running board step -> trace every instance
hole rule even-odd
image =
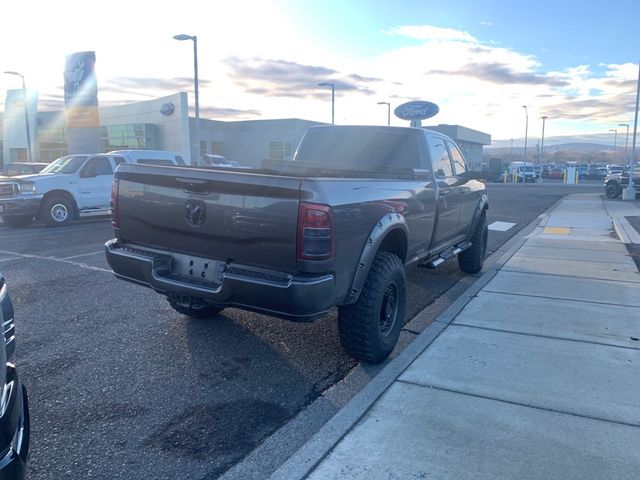
[[[418,265],[421,268],[434,269],[446,261],[452,258],[472,246],[472,242],[466,241],[454,246],[449,248],[441,253],[435,257],[431,257],[430,259],[425,262]]]

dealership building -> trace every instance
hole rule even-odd
[[[144,149],[165,150],[177,152],[190,162],[195,156],[195,145],[193,141],[196,120],[188,115],[187,93],[181,92],[166,97],[129,104],[98,107],[100,147],[101,152],[119,149]],[[219,121],[200,118],[200,153],[219,154],[246,166],[258,166],[263,159],[291,159],[300,140],[310,126],[327,124],[301,119],[280,119],[237,121]],[[16,161],[27,161],[27,131],[25,117],[27,112],[33,161],[49,162],[66,154],[94,152],[76,151],[69,147],[69,130],[66,126],[64,110],[39,112],[37,106],[37,92],[28,91],[28,104],[24,102],[22,89],[7,91],[4,114],[0,114],[0,164]],[[482,147],[491,143],[491,135],[457,125],[438,125],[425,127],[445,134],[456,140],[472,169],[479,169],[482,161]]]

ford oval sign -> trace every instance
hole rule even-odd
[[[175,108],[173,103],[169,102],[165,103],[163,103],[160,108],[160,112],[162,115],[169,116],[173,113]]]
[[[433,103],[425,101],[413,101],[402,104],[395,108],[394,113],[398,118],[411,121],[428,119],[439,113],[439,107]]]

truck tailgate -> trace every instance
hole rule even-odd
[[[266,175],[252,172],[140,165],[121,165],[114,176],[118,182],[119,237],[122,241],[205,258],[292,272],[296,271],[296,233],[301,181],[297,178]]]

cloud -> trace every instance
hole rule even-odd
[[[384,32],[389,35],[395,35],[409,37],[418,40],[430,42],[458,42],[475,44],[479,41],[467,32],[449,28],[444,28],[427,25],[407,25],[393,28]]]
[[[489,21],[482,21],[481,20],[480,25],[491,27],[493,26],[493,23]]]
[[[635,92],[626,92],[604,98],[599,97],[583,98],[570,98],[563,102],[549,105],[544,110],[544,114],[551,117],[572,120],[585,120],[606,122],[621,118],[624,112],[629,112],[633,110],[635,106]]]
[[[213,107],[208,106],[199,108],[201,117],[205,117],[220,119],[233,119],[237,120],[242,119],[249,119],[262,116],[260,110],[250,109],[243,110],[241,109]]]
[[[104,85],[99,86],[100,90],[111,89],[109,90],[124,89],[138,89],[161,90],[174,92],[192,89],[194,85],[194,80],[190,77],[177,77],[165,79],[161,78],[145,77],[114,77],[106,80]],[[199,79],[199,88],[205,88],[210,86],[211,81],[204,79]]]
[[[285,97],[302,99],[311,97],[319,99],[326,97],[326,89],[319,87],[318,83],[326,82],[335,84],[336,95],[340,96],[346,93],[357,93],[367,95],[372,95],[376,92],[369,86],[383,80],[379,78],[352,73],[345,74],[328,67],[313,65],[307,65],[290,61],[264,59],[257,57],[250,59],[244,59],[236,57],[229,57],[224,61],[229,69],[229,75],[233,82],[243,88],[246,93],[269,97]]]
[[[565,87],[569,85],[569,81],[552,76],[535,74],[531,72],[521,71],[517,71],[507,64],[494,62],[492,63],[477,63],[473,62],[465,65],[461,68],[454,71],[438,70],[431,70],[426,74],[443,75],[459,75],[498,84],[542,85],[546,85],[554,87]]]

